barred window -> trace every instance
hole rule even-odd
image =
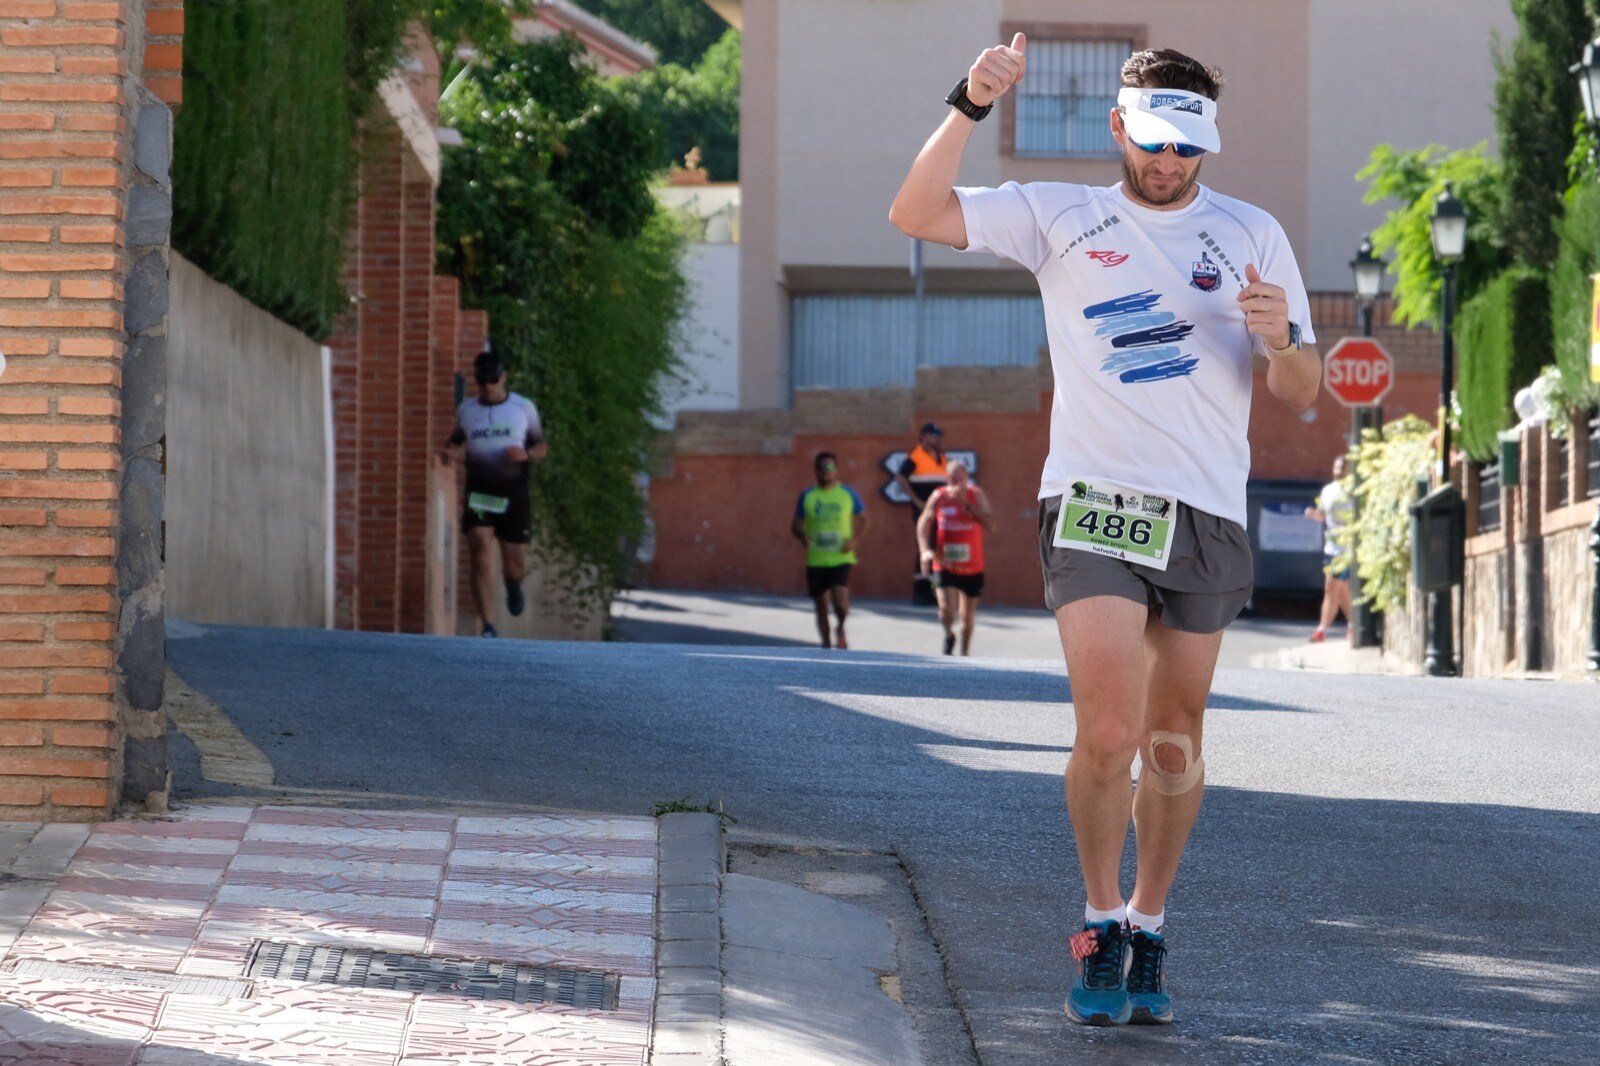
[[[1133,50],[1133,41],[1126,39],[1028,41],[1028,72],[1018,87],[1015,155],[1037,157],[1115,157],[1120,153],[1109,129],[1109,112],[1116,104],[1122,64]]]

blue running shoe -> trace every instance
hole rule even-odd
[[[498,638],[497,628],[493,624],[485,623],[482,630],[482,636],[486,638]]]
[[[521,616],[525,607],[525,595],[520,583],[506,581],[507,599],[507,609],[512,616]]]
[[[1065,1003],[1065,1012],[1075,1023],[1096,1026],[1124,1025],[1130,1021],[1132,1009],[1125,981],[1128,940],[1126,929],[1121,922],[1107,921],[1102,923],[1086,924],[1084,931],[1072,938],[1070,944],[1073,957],[1081,962],[1080,973]]]
[[[1131,1005],[1131,1024],[1158,1025],[1171,1024],[1173,1020],[1171,999],[1164,986],[1162,963],[1166,951],[1162,935],[1136,930],[1131,933],[1130,944],[1131,963],[1126,983],[1127,994]]]

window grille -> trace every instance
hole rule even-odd
[[[1131,39],[1082,41],[1059,40],[1029,41],[1027,74],[1018,87],[1015,155],[1035,157],[1115,157],[1121,154],[1109,128],[1109,112],[1116,104],[1122,65],[1134,48]]]

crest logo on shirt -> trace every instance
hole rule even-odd
[[[1211,259],[1207,253],[1203,251],[1200,260],[1193,263],[1192,278],[1191,283],[1193,287],[1205,292],[1212,292],[1220,289],[1221,275],[1221,270]]]
[[[1087,257],[1100,263],[1105,267],[1109,268],[1122,265],[1129,260],[1131,255],[1110,250],[1092,250],[1086,252]]]

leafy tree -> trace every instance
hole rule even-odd
[[[1577,86],[1568,70],[1590,38],[1594,26],[1584,0],[1512,0],[1520,32],[1508,49],[1498,56],[1494,111],[1504,169],[1501,239],[1515,261],[1544,272],[1554,264],[1556,252],[1555,225],[1563,210],[1562,196],[1568,185],[1567,163],[1573,147],[1573,123],[1581,108]]]
[[[1356,177],[1368,183],[1364,203],[1398,202],[1371,237],[1379,254],[1393,253],[1395,320],[1405,325],[1438,324],[1443,278],[1433,254],[1430,221],[1434,203],[1448,181],[1469,212],[1469,230],[1464,258],[1458,267],[1457,291],[1460,302],[1469,299],[1508,264],[1508,258],[1498,239],[1502,173],[1499,164],[1488,158],[1484,143],[1470,150],[1450,152],[1435,144],[1416,151],[1399,151],[1384,143],[1373,149],[1369,163]]]
[[[676,366],[674,338],[688,295],[678,264],[685,239],[674,218],[656,205],[648,190],[660,149],[655,125],[611,85],[596,78],[574,41],[556,37],[530,44],[507,43],[483,50],[459,91],[443,103],[444,118],[464,135],[465,147],[446,154],[437,210],[440,268],[461,278],[466,303],[489,311],[494,346],[544,414],[552,452],[535,470],[532,487],[537,544],[568,580],[568,590],[589,603],[602,602],[625,575],[627,564],[620,545],[637,540],[644,527],[644,504],[636,486],[655,434],[650,418],[659,412],[661,382]]]
[[[728,25],[702,0],[574,0],[578,5],[625,33],[656,48],[660,63],[692,67],[710,47],[722,37]]]
[[[1438,450],[1430,441],[1431,425],[1409,414],[1378,431],[1365,430],[1352,458],[1352,482],[1359,505],[1353,531],[1357,542],[1357,563],[1364,599],[1378,611],[1389,611],[1406,605],[1411,567],[1410,505],[1415,499],[1416,476],[1427,471]]]
[[[617,81],[620,92],[659,123],[663,132],[663,151],[658,161],[661,169],[680,164],[691,148],[700,147],[704,166],[713,181],[735,181],[738,177],[738,158],[741,42],[737,31],[730,29],[691,68],[670,63]]]

